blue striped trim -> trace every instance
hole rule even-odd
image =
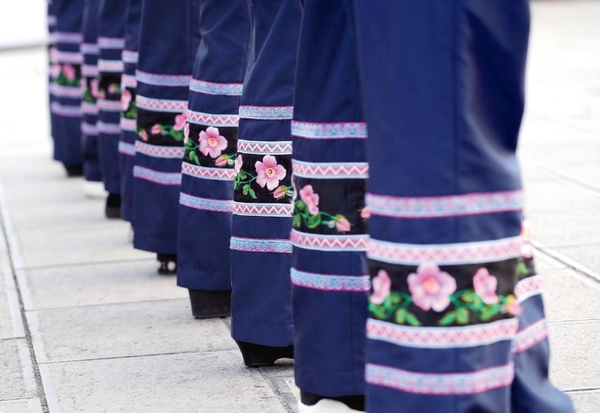
[[[253,239],[232,237],[230,241],[230,246],[231,250],[247,252],[268,253],[281,253],[292,254],[292,246],[289,240],[265,239]]]
[[[363,139],[367,137],[367,127],[365,123],[361,122],[322,123],[304,122],[293,120],[291,127],[291,135],[297,137],[311,139],[337,139],[356,138]]]
[[[217,212],[221,212],[230,213],[232,208],[233,200],[219,200],[196,197],[184,193],[180,193],[180,203],[181,205],[196,209]]]
[[[293,116],[293,106],[239,106],[239,114],[240,118],[262,120],[291,120]]]
[[[134,177],[156,183],[162,185],[173,186],[177,186],[181,184],[181,173],[173,173],[161,172],[153,170],[136,165],[134,166],[133,175]]]
[[[243,84],[231,83],[217,83],[194,79],[192,79],[190,83],[190,91],[200,93],[215,95],[238,96],[242,95],[243,88]]]
[[[327,275],[304,272],[291,268],[291,280],[294,285],[301,287],[319,290],[328,291],[357,292],[366,292],[370,291],[371,285],[369,275],[359,275],[355,276],[349,275]]]

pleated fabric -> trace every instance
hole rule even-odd
[[[97,65],[99,52],[97,30],[99,0],[86,0],[84,5],[83,22],[83,42],[81,45],[81,52],[83,56],[82,75],[82,87],[83,91],[81,105],[82,117],[81,128],[83,161],[84,177],[86,181],[99,182],[102,180],[98,151],[98,137],[97,118],[98,112],[97,101],[99,88],[98,87],[98,69]]]
[[[199,43],[199,0],[177,0],[166,3],[156,0],[144,0],[142,7],[139,37],[138,64],[136,76],[137,135],[133,174],[133,206],[134,248],[164,254],[177,254],[178,211],[181,182],[181,166],[184,153],[183,142],[187,115],[188,91],[195,57]]]
[[[289,277],[291,262],[291,244],[289,238],[291,227],[291,144],[290,127],[293,110],[293,88],[299,27],[301,16],[300,4],[297,0],[261,1],[250,2],[252,46],[240,106],[238,153],[235,163],[234,196],[231,245],[232,315],[232,336],[235,340],[270,346],[287,346],[293,344],[293,323],[291,313],[291,289]]]
[[[99,51],[98,70],[99,88],[97,104],[98,108],[98,117],[97,122],[99,155],[103,181],[106,191],[110,194],[120,194],[120,175],[118,146],[121,132],[120,125],[121,97],[121,77],[123,70],[122,53],[124,46],[125,15],[127,2],[121,0],[100,0],[98,27],[98,45]]]
[[[68,167],[82,166],[81,136],[81,68],[83,58],[80,52],[80,46],[82,42],[82,28],[83,2],[76,0],[54,0],[51,5],[55,18],[56,23],[52,38],[54,45],[50,58],[52,63],[51,72],[52,82],[50,86],[51,101],[50,105],[51,119],[51,132],[54,142],[54,147],[53,158]]]
[[[178,261],[177,282],[179,286],[195,290],[222,291],[231,289],[229,244],[231,236],[234,166],[236,157],[238,134],[238,112],[247,62],[247,51],[249,35],[249,16],[247,0],[203,0],[200,9],[200,29],[201,41],[198,49],[189,91],[185,153],[182,169],[182,184],[179,202]]]
[[[138,42],[141,14],[142,0],[128,0],[127,4],[125,28],[125,45],[122,53],[123,69],[121,80],[121,117],[120,122],[121,134],[118,146],[121,184],[121,218],[132,223],[133,215],[133,172],[135,152],[136,128],[136,116],[137,112],[135,100],[136,94],[136,84],[135,73],[137,68],[138,52]]]
[[[366,357],[367,411],[374,413],[398,410],[446,413],[473,411],[492,413],[519,412],[573,412],[571,401],[549,383],[547,375],[547,334],[538,280],[531,262],[532,247],[521,237],[523,200],[520,171],[515,153],[524,105],[524,74],[529,32],[529,8],[527,0],[504,1],[436,0],[408,1],[356,0],[360,35],[360,56],[364,85],[364,106],[368,126],[367,155],[369,175],[366,203],[370,213],[369,226],[368,264],[374,290],[370,298]]]
[[[294,116],[291,128],[293,140],[293,181],[295,192],[291,240],[293,245],[291,279],[293,286],[293,311],[295,330],[295,357],[294,368],[296,384],[302,391],[329,397],[364,396],[364,348],[370,278],[363,265],[367,243],[366,226],[367,218],[364,199],[368,168],[365,155],[366,127],[363,114],[356,53],[356,38],[352,0],[330,2],[306,0],[301,31],[294,103]]]
[[[47,40],[47,47],[48,69],[48,98],[49,108],[51,105],[52,99],[52,95],[51,90],[54,77],[53,76],[53,64],[52,60],[54,55],[56,52],[55,44],[56,44],[54,32],[56,27],[56,21],[55,4],[52,0],[48,0],[46,8],[46,19],[48,35]]]

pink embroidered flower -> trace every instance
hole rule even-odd
[[[490,275],[487,269],[482,267],[478,269],[473,279],[473,283],[475,292],[482,300],[486,304],[493,304],[498,302],[498,297],[496,293],[497,283],[497,279],[492,275]]]
[[[273,192],[273,197],[276,199],[281,199],[285,197],[287,193],[287,187],[284,185],[280,186]]]
[[[50,73],[52,78],[55,79],[59,76],[61,71],[61,67],[60,65],[55,63],[51,66],[51,70]]]
[[[162,127],[160,124],[156,124],[152,126],[151,130],[151,134],[156,135],[161,134],[162,132]]]
[[[199,137],[199,150],[206,156],[210,156],[211,158],[215,158],[219,156],[223,150],[227,147],[227,142],[225,138],[219,134],[218,128],[212,127],[208,127],[205,131],[201,131]]]
[[[319,212],[318,203],[319,205],[319,195],[315,193],[311,185],[305,185],[299,192],[301,200],[306,204],[309,210],[310,214],[317,215]]]
[[[103,89],[99,89],[98,93],[98,97],[101,99],[105,99],[106,98],[106,94],[104,90]]]
[[[66,64],[62,67],[62,71],[67,79],[67,80],[71,81],[75,80],[76,75],[76,71],[74,67],[72,65]]]
[[[297,198],[297,192],[295,184],[293,180],[292,179],[291,185],[292,189],[291,190],[292,203],[296,203],[295,202]]]
[[[279,181],[286,177],[287,172],[284,167],[278,164],[276,158],[271,155],[265,155],[262,162],[258,160],[255,164],[255,167],[257,174],[256,182],[263,188],[266,186],[269,190],[273,190],[279,185]]]
[[[238,174],[241,170],[243,163],[242,156],[240,155],[238,155],[235,162],[234,169],[235,173]]]
[[[147,130],[142,129],[138,134],[143,141],[148,141],[148,135],[146,131]]]
[[[511,295],[507,297],[507,302],[503,309],[506,312],[513,315],[514,316],[519,316],[522,310],[520,305],[517,299],[512,295]]]
[[[98,88],[98,79],[92,79],[90,83],[90,92],[92,96],[92,97],[97,98],[99,89]]]
[[[121,99],[122,111],[125,112],[128,110],[132,97],[131,93],[128,89],[124,89],[122,92]]]
[[[107,90],[108,90],[108,93],[113,94],[119,93],[120,92],[120,88],[118,84],[112,83],[114,84],[110,84]]]
[[[217,158],[215,161],[215,165],[219,167],[222,167],[227,165],[228,157],[227,155],[222,155],[218,157]]]
[[[523,221],[522,226],[521,239],[522,243],[521,248],[521,256],[525,258],[532,258],[534,254],[534,247],[532,242],[531,233],[529,225],[527,221]]]
[[[440,270],[436,263],[430,262],[423,262],[417,269],[417,274],[413,273],[408,276],[407,280],[414,304],[425,311],[432,309],[437,312],[441,312],[450,305],[450,297],[456,290],[456,280],[449,274]]]
[[[379,270],[377,276],[372,279],[373,293],[371,294],[370,301],[375,304],[379,305],[383,303],[390,294],[391,290],[391,280],[388,274],[385,270]]]
[[[370,216],[371,215],[370,210],[368,207],[364,207],[361,211],[360,214],[361,218],[366,219],[368,219]]]
[[[334,217],[335,225],[338,231],[342,232],[346,232],[350,231],[351,227],[350,222],[342,215],[337,215]]]
[[[187,113],[185,112],[180,114],[175,117],[175,124],[173,125],[173,129],[177,131],[181,131],[186,125],[187,123]]]
[[[189,127],[189,123],[186,123],[184,129],[184,144],[187,143],[187,142],[189,138],[189,134],[190,130]]]

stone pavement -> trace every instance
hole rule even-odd
[[[66,179],[61,166],[50,160],[51,147],[47,115],[45,51],[41,48],[0,53],[0,205],[2,229],[0,236],[0,413],[97,413],[294,412],[296,392],[291,362],[284,362],[272,368],[246,369],[229,332],[229,319],[193,320],[185,290],[176,287],[174,278],[158,276],[153,255],[132,249],[126,223],[103,219],[103,201],[83,197],[80,179]],[[599,413],[600,405],[600,1],[533,2],[533,27],[528,76],[528,99],[520,149],[529,205],[527,213],[538,250],[538,265],[545,284],[552,350],[551,375],[555,384],[571,393],[579,413]]]

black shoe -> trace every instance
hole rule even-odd
[[[231,291],[217,291],[197,290],[189,289],[190,302],[193,316],[198,319],[225,317],[230,316]]]
[[[157,254],[157,260],[159,261],[160,265],[158,269],[158,274],[163,275],[177,275],[177,254]]]
[[[292,345],[284,347],[275,347],[255,344],[235,340],[242,354],[246,367],[257,367],[273,365],[276,360],[283,358],[294,359],[294,346]]]
[[[81,165],[64,165],[66,172],[68,177],[79,177],[83,176],[83,166]]]
[[[336,397],[324,396],[319,395],[307,392],[300,390],[300,400],[303,405],[309,406],[313,406],[323,399],[328,399],[338,401],[346,405],[351,409],[362,412],[365,411],[365,398],[363,395],[347,396]]]
[[[121,198],[120,194],[109,194],[106,201],[105,212],[105,217],[112,219],[121,217]]]

